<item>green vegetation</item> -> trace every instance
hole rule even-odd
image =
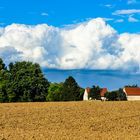
[[[46,101],[61,101],[62,99],[62,95],[63,83],[57,84],[59,83],[54,83],[50,84],[48,91],[48,93],[46,97]]]
[[[71,75],[70,77],[68,77],[65,81],[63,85],[62,92],[62,100],[65,101],[75,101],[80,100],[80,96],[81,96],[80,92],[80,88],[76,81],[75,80]]]
[[[101,88],[98,86],[93,85],[93,87],[91,89],[90,93],[90,97],[93,99],[100,100],[101,98],[100,94]]]
[[[115,91],[109,92],[107,92],[105,96],[107,99],[107,100],[112,101],[125,100],[127,100],[125,93],[124,93],[122,88],[120,88],[120,89]]]
[[[70,76],[62,83],[50,83],[44,76],[39,64],[30,62],[23,61],[23,62],[10,63],[8,67],[6,67],[2,59],[0,57],[0,102],[33,102],[54,101],[76,101],[83,100],[84,89],[79,86],[75,79],[71,76]],[[126,96],[123,91],[124,90],[120,88],[120,89],[115,91],[109,92],[106,93],[105,96],[108,101],[125,100],[126,100]],[[101,98],[100,94],[101,88],[98,86],[92,86],[94,87],[90,88],[90,92],[89,97],[92,99],[101,100]],[[139,87],[136,85],[128,85],[124,87]]]
[[[47,79],[45,78],[39,65],[40,64],[29,62],[24,61],[22,62],[10,63],[7,69],[2,59],[0,59],[0,102],[26,102],[55,101],[73,101],[82,100],[82,98],[84,91],[77,83],[74,78],[70,76],[66,79],[64,83],[49,83]]]
[[[16,62],[15,64],[11,63],[9,65],[9,69],[5,68],[2,60],[1,59],[0,68],[1,66],[0,75],[0,102],[19,102],[38,101],[44,101],[46,100],[46,96],[48,92],[49,83],[47,79],[45,79],[40,67],[37,63],[34,64],[30,62],[24,62],[26,61],[20,62]]]

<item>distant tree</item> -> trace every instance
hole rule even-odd
[[[46,96],[48,92],[49,83],[47,79],[45,79],[40,67],[39,64],[33,64],[32,62],[28,62],[22,61],[24,62],[16,62],[15,64],[11,63],[10,63],[9,67],[9,71],[11,75],[10,80],[8,86],[10,87],[7,89],[7,93],[9,101],[9,102],[18,101],[44,101],[46,100]]]
[[[83,100],[83,97],[85,89],[81,87],[80,86],[80,91],[79,100]]]
[[[98,86],[93,85],[93,87],[91,89],[90,93],[90,97],[93,99],[100,100],[101,98],[100,94],[101,88]]]
[[[63,83],[54,83],[50,84],[50,85],[48,89],[48,95],[46,97],[46,101],[61,101],[62,99],[62,95]]]
[[[118,88],[120,89],[117,91],[118,96],[118,100],[127,100],[126,94],[124,93],[122,88]]]
[[[7,86],[9,82],[10,76],[9,72],[7,70],[7,68],[6,68],[4,63],[2,59],[0,57],[0,102],[7,102],[8,101],[7,92],[6,93]]]
[[[118,89],[120,90],[117,90],[109,92],[106,93],[105,96],[107,99],[107,100],[112,101],[125,100],[127,100],[125,93],[124,93],[122,88]]]
[[[105,94],[105,98],[106,97],[108,101],[116,101],[118,97],[117,92],[118,91],[111,91],[113,92],[108,92]]]
[[[5,86],[0,86],[0,102],[7,102],[8,100],[7,94]]]
[[[4,63],[1,57],[0,60],[0,70],[6,70],[6,68]]]
[[[134,87],[134,88],[139,86],[136,84],[132,84],[134,85],[127,85],[124,87]]]
[[[62,97],[63,101],[75,101],[80,100],[81,95],[80,94],[81,90],[80,92],[80,87],[79,86],[75,80],[71,75],[70,77],[68,77],[65,81],[63,85],[62,93]]]

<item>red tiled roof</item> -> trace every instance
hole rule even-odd
[[[140,88],[134,87],[135,88],[131,87],[127,87],[126,86],[125,91],[129,97],[129,95],[135,95],[140,96]]]
[[[90,88],[88,86],[86,89],[87,93],[90,93]]]
[[[103,97],[105,96],[105,93],[107,93],[107,88],[102,88],[100,92],[100,96]]]

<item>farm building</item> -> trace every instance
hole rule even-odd
[[[108,90],[106,89],[108,88],[102,88],[100,92],[101,100],[106,100],[105,94],[106,94]]]
[[[85,90],[83,97],[83,100],[90,100],[90,92],[91,90],[88,86]],[[105,93],[107,93],[107,88],[102,88],[100,92],[101,100],[106,100]]]
[[[140,88],[134,87],[125,87],[123,90],[126,95],[128,101],[139,100],[140,100]]]
[[[89,100],[90,88],[88,86],[85,90],[83,97],[83,100],[86,100],[84,101]]]

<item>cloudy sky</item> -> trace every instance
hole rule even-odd
[[[66,0],[19,0],[0,0],[0,57],[2,57],[6,63],[25,60],[29,61],[38,62],[43,68],[62,69],[68,70],[75,69],[105,70],[119,70],[139,74],[140,72],[140,0]]]

